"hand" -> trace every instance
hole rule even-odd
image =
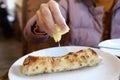
[[[57,2],[53,0],[51,0],[47,3],[45,3],[41,4],[39,9],[36,13],[37,19],[37,23],[39,27],[39,30],[43,32],[45,32],[50,35],[52,36],[54,34],[55,30],[55,24],[57,24],[61,30],[65,31],[67,25],[66,24],[65,20],[60,11],[59,6]]]

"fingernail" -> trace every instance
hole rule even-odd
[[[51,29],[50,33],[51,35],[55,33],[55,30],[53,29]]]
[[[62,23],[61,28],[64,32],[66,30],[66,26],[67,25],[63,24]]]

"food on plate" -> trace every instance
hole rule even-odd
[[[68,26],[66,26],[66,30],[64,31],[59,28],[57,24],[55,24],[55,34],[54,32],[53,37],[55,41],[55,42],[59,42],[61,39],[62,35],[67,34],[65,33],[69,32],[69,30],[70,30]]]
[[[42,56],[30,56],[26,57],[22,65],[21,70],[23,74],[31,76],[29,75],[33,75],[43,73],[58,72],[70,70],[73,70],[88,66],[92,66],[96,65],[102,61],[101,57],[92,49],[90,48],[86,49],[83,49],[76,52],[71,52],[63,56],[54,57]]]

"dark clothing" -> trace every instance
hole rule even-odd
[[[7,16],[7,12],[5,7],[3,6],[4,4],[2,1],[0,4],[0,19],[6,17]]]
[[[13,32],[9,22],[7,18],[8,13],[7,12],[6,7],[5,9],[5,5],[2,1],[0,4],[0,29],[1,27],[3,31],[3,35],[7,38],[10,38],[13,34]]]

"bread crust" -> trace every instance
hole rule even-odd
[[[102,58],[101,60],[101,57],[92,49],[89,48],[84,50],[80,50],[77,52],[71,52],[66,55],[57,57],[53,57],[37,56],[29,56],[26,58],[25,59],[21,68],[22,73],[26,75],[30,75],[28,76],[33,75],[43,73],[58,72],[70,70],[72,70],[88,66],[92,66],[96,65],[101,62]]]

